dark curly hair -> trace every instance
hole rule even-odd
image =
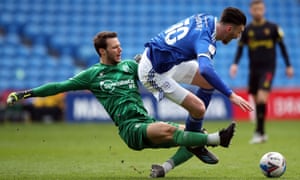
[[[236,8],[232,7],[228,7],[224,9],[222,13],[220,22],[223,23],[228,23],[236,25],[246,25],[246,19],[247,21],[245,14],[240,10]]]

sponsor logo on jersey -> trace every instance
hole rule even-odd
[[[116,87],[124,86],[128,86],[128,88],[133,89],[131,88],[136,88],[136,86],[134,80],[130,79],[126,80],[123,80],[114,82],[110,80],[108,80],[100,81],[100,86],[101,90],[108,92],[112,92]]]
[[[114,86],[112,81],[110,80],[104,80],[106,81],[101,81],[100,83],[100,87],[103,91],[112,92],[115,88],[115,86]]]

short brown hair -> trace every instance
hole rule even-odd
[[[220,22],[224,23],[228,23],[236,25],[246,25],[246,17],[244,13],[240,10],[236,8],[232,7],[228,7],[224,9],[222,13]]]
[[[260,3],[264,4],[264,1],[262,0],[253,0],[250,2],[250,6],[257,4],[262,4]]]
[[[107,47],[107,41],[105,41],[109,38],[113,38],[117,37],[117,33],[115,32],[104,31],[99,33],[94,37],[93,43],[94,41],[94,47],[99,56],[101,57],[101,55],[99,51],[99,47],[100,48],[106,49]]]

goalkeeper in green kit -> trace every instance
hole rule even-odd
[[[161,148],[180,147],[176,154],[168,160],[169,164],[164,163],[162,166],[158,165],[152,165],[151,177],[164,177],[166,173],[176,166],[189,159],[193,155],[185,147],[210,145],[215,146],[220,145],[224,147],[228,147],[233,136],[235,128],[235,123],[231,123],[227,128],[211,134],[206,134],[195,132],[184,131],[185,126],[176,123],[159,121],[149,116],[143,104],[138,88],[137,62],[133,60],[125,60],[121,61],[121,56],[122,50],[121,45],[118,39],[117,33],[113,32],[100,32],[94,39],[94,46],[101,59],[101,61],[71,78],[65,81],[50,83],[28,90],[11,93],[7,99],[7,103],[11,105],[20,100],[32,97],[44,97],[53,95],[64,92],[78,90],[90,90],[106,110],[115,124],[119,129],[119,134],[128,147],[134,150],[141,150],[145,148]]]

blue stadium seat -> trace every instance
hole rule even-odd
[[[0,27],[6,34],[0,38],[1,51],[0,52],[1,58],[0,63],[6,66],[0,66],[0,71],[6,67],[11,68],[10,63],[14,63],[14,59],[20,56],[27,60],[29,65],[35,68],[49,65],[56,61],[63,67],[71,69],[77,69],[76,64],[85,64],[87,67],[99,61],[98,57],[93,48],[93,44],[92,39],[97,32],[106,30],[118,32],[123,48],[122,58],[131,58],[137,53],[141,53],[145,42],[170,25],[186,17],[199,12],[207,12],[219,16],[224,7],[231,6],[235,6],[245,11],[249,20],[251,19],[248,10],[249,1],[233,0],[229,1],[209,0],[202,0],[201,3],[197,0],[184,1],[180,0],[166,1],[112,0],[101,1],[101,5],[96,0],[47,0],[43,1],[37,0],[11,1],[7,0],[0,0]],[[300,6],[298,2],[293,0],[265,0],[267,7],[267,18],[279,24],[285,30],[285,39],[292,63],[298,69],[300,64],[297,60],[300,54],[296,47],[299,47],[300,41],[296,39],[300,31]],[[247,74],[247,54],[243,55],[240,66],[239,76],[233,80],[228,76],[228,68],[232,60],[236,43],[232,43],[225,48],[219,46],[217,52],[216,67],[219,74],[233,87],[244,87]],[[12,87],[19,87],[22,85],[36,85],[41,83],[40,78],[35,78],[42,76],[37,74],[25,84],[19,83],[12,83]],[[274,82],[274,86],[285,86],[286,79],[280,78]],[[25,40],[32,42],[32,49],[21,43]],[[289,80],[288,86],[299,86],[295,80]],[[62,71],[61,77],[65,77],[72,72]],[[53,51],[57,53],[57,59],[51,58]],[[278,66],[278,72],[282,72],[284,67]],[[300,78],[300,74],[296,74],[295,79]],[[55,68],[49,68],[49,71],[55,71]],[[81,62],[75,62],[78,58]],[[48,74],[55,74],[47,71]],[[52,78],[59,79],[57,76]]]

